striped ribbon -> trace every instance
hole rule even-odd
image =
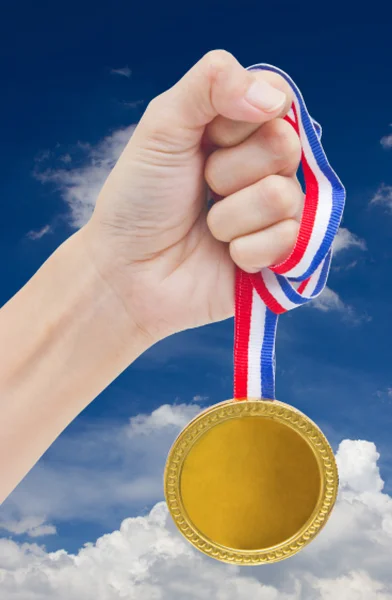
[[[282,263],[262,270],[255,274],[249,274],[236,267],[234,354],[234,398],[238,400],[249,398],[275,399],[275,341],[278,316],[317,297],[324,289],[329,272],[332,254],[332,244],[339,228],[345,201],[345,189],[327,160],[321,142],[322,127],[310,117],[301,92],[293,81],[285,72],[274,66],[262,63],[250,66],[247,70],[268,70],[280,74],[290,85],[294,93],[293,105],[284,119],[293,126],[299,137],[302,148],[301,160],[305,183],[305,200],[297,242],[290,256]]]

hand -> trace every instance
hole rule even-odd
[[[284,79],[271,71],[249,72],[240,65],[232,55],[224,51],[213,51],[204,56],[178,83],[151,101],[130,140],[100,193],[93,216],[83,231],[84,245],[101,277],[120,299],[137,327],[153,342],[178,331],[225,319],[233,315],[235,263],[249,273],[284,260],[289,255],[296,241],[303,202],[303,193],[296,176],[301,154],[299,138],[290,124],[282,119],[292,105],[292,91]],[[206,183],[222,199],[215,203],[207,214]]]

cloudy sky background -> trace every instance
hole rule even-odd
[[[242,569],[217,563],[194,550],[176,531],[163,504],[162,475],[166,453],[179,430],[204,407],[232,396],[233,320],[170,337],[146,352],[73,422],[0,508],[0,593],[3,600],[104,600],[131,599],[150,600],[215,598],[221,600],[392,600],[392,441],[392,385],[390,340],[392,336],[392,140],[390,19],[386,12],[373,16],[339,12],[339,22],[326,16],[315,23],[314,3],[261,5],[216,2],[208,8],[202,1],[195,10],[184,4],[134,6],[128,2],[68,1],[66,12],[51,4],[7,3],[0,25],[2,92],[0,99],[2,126],[0,185],[2,205],[0,228],[0,303],[6,302],[31,276],[56,247],[88,219],[99,191],[150,99],[177,81],[208,49],[224,48],[232,52],[244,66],[265,61],[285,69],[300,87],[312,116],[323,124],[323,147],[348,191],[343,227],[336,242],[333,266],[327,291],[315,302],[280,319],[277,348],[277,396],[304,411],[320,425],[333,445],[339,463],[341,486],[337,508],[325,529],[307,549],[289,560],[267,567]]]

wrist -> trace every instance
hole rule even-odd
[[[0,390],[10,390],[14,392],[26,383],[31,389],[52,380],[63,381],[76,407],[83,408],[132,362],[153,344],[134,322],[120,299],[103,279],[86,250],[83,230],[79,230],[58,248],[27,283],[0,311],[0,327],[4,344],[0,369]]]
[[[140,355],[157,341],[151,335],[138,321],[136,312],[126,303],[113,284],[111,275],[115,265],[101,263],[93,253],[93,246],[90,241],[91,234],[88,223],[69,239],[69,248],[70,260],[79,264],[81,281],[88,281],[89,285],[85,290],[84,303],[89,305],[96,313],[98,318],[107,325],[106,336],[112,340],[123,362],[127,366],[136,358],[135,354]]]

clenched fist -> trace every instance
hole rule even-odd
[[[208,53],[175,85],[151,101],[127,145],[100,193],[93,216],[81,233],[86,250],[104,282],[118,296],[135,325],[153,342],[178,331],[225,319],[233,315],[235,264],[250,273],[284,260],[295,245],[303,203],[303,193],[296,176],[301,154],[299,138],[290,124],[283,120],[292,103],[292,90],[283,78],[269,71],[251,72],[242,67],[231,54],[221,50]],[[207,212],[208,186],[218,199]]]

